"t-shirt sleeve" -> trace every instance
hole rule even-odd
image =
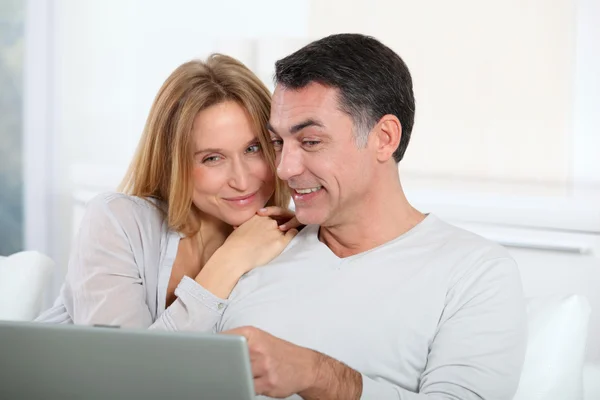
[[[511,258],[498,258],[483,263],[470,270],[449,289],[438,329],[430,346],[426,368],[421,375],[418,394],[363,375],[363,393],[361,399],[367,400],[458,400],[511,400],[517,389],[524,359],[527,339],[526,310],[518,268]]]

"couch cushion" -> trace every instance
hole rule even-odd
[[[583,370],[583,377],[584,391],[583,400],[596,400],[600,399],[600,362],[596,362],[592,363],[585,363]]]
[[[584,362],[590,312],[590,306],[585,297],[578,295],[569,296],[553,296],[528,299],[528,345],[520,384],[514,400],[562,400],[566,399],[575,400],[582,398],[583,384],[582,371]]]
[[[25,321],[32,320],[39,314],[42,304],[43,295],[51,279],[54,262],[45,255],[35,251],[23,251],[10,256],[0,258],[0,320],[16,320]]]

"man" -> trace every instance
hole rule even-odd
[[[280,256],[267,266],[251,271],[236,285],[218,330],[247,336],[257,393],[280,398],[296,394],[306,399],[424,399],[511,399],[517,388],[526,346],[525,308],[517,265],[503,248],[415,209],[407,201],[400,182],[397,163],[401,161],[409,142],[415,110],[410,72],[397,54],[373,38],[354,34],[340,34],[318,40],[276,63],[276,83],[269,126],[274,144],[279,148],[278,174],[291,187],[298,220],[307,225]]]

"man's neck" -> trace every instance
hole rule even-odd
[[[372,195],[368,200],[362,203],[360,209],[346,213],[346,220],[330,226],[320,226],[319,239],[329,247],[333,253],[342,258],[365,252],[388,242],[404,234],[423,221],[426,216],[411,206],[405,196],[401,186],[397,181],[382,188],[373,188]]]

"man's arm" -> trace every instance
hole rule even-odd
[[[338,399],[359,400],[361,396],[363,387],[363,379],[360,373],[340,362],[319,352],[308,350],[313,353],[314,362],[314,378],[311,385],[306,389],[298,393],[304,400]]]
[[[223,333],[245,336],[248,344],[256,394],[277,398],[285,398],[297,393],[306,400],[321,400],[332,399],[359,400],[362,392],[362,379],[361,374],[338,361],[321,353],[295,345],[254,327],[241,327]]]

